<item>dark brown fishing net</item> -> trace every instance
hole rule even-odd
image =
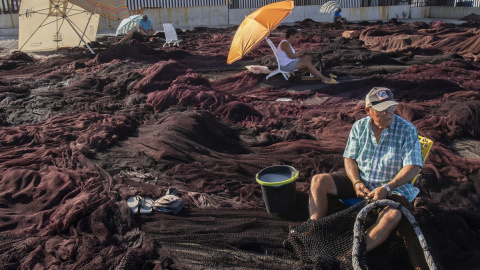
[[[96,48],[96,56],[74,48],[39,54],[13,53],[0,57],[0,269],[312,269],[316,264],[303,262],[293,249],[283,246],[291,228],[301,226],[308,218],[307,205],[310,180],[316,173],[333,172],[343,168],[342,155],[352,123],[365,116],[363,99],[373,86],[390,87],[400,104],[396,113],[415,124],[420,134],[433,140],[434,144],[418,182],[420,193],[413,202],[413,212],[435,257],[444,269],[476,269],[480,263],[480,172],[479,114],[480,109],[478,52],[475,48],[477,33],[468,25],[457,26],[440,23],[366,23],[338,25],[307,20],[294,25],[303,32],[295,49],[309,49],[315,57],[322,53],[329,72],[339,75],[340,85],[327,85],[314,81],[290,83],[279,75],[266,80],[265,75],[249,73],[244,66],[256,64],[277,68],[270,48],[264,41],[239,61],[227,66],[226,59],[236,27],[221,29],[199,28],[183,32],[180,47],[163,48],[161,43],[130,38],[107,48]],[[260,187],[254,177],[262,168],[280,164],[292,165],[300,172],[296,183],[297,197],[296,212],[290,215],[267,214]],[[132,215],[125,201],[135,194],[158,199],[172,186],[177,187],[186,206],[177,216],[156,212],[150,215]],[[402,238],[394,234],[385,247],[366,256],[369,269],[412,269],[416,264],[411,260]],[[278,45],[286,28],[282,26],[271,34],[272,41]],[[349,39],[342,36],[345,30],[351,31]],[[342,263],[343,259],[337,258],[331,265]]]

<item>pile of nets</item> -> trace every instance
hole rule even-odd
[[[326,65],[342,82],[338,85],[324,85],[312,80],[291,84],[281,76],[269,78],[247,71],[245,65],[275,63],[271,50],[265,41],[239,61],[227,66],[226,59],[235,28],[220,29],[200,28],[183,32],[181,47],[163,48],[161,43],[134,39],[98,49],[96,56],[67,50],[44,54],[13,53],[0,58],[0,269],[226,269],[314,269],[318,256],[304,262],[303,255],[284,243],[292,229],[309,227],[307,208],[310,179],[317,173],[333,172],[343,168],[342,155],[352,123],[365,116],[363,99],[373,86],[390,87],[399,103],[396,113],[414,124],[421,135],[432,139],[434,143],[417,184],[421,191],[413,203],[413,213],[439,265],[445,269],[473,269],[480,264],[480,172],[480,102],[479,89],[480,67],[475,49],[469,54],[460,48],[462,44],[476,42],[472,29],[463,26],[389,23],[385,24],[343,24],[341,29],[332,24],[317,23],[310,20],[294,25],[302,30],[301,43],[293,47],[323,53]],[[290,215],[272,215],[267,213],[255,175],[265,167],[283,164],[292,166],[300,172],[296,183],[297,196],[296,212]],[[138,195],[158,199],[173,185],[186,205],[177,216],[156,212],[150,215],[133,215],[125,202],[131,196]],[[416,266],[402,241],[395,232],[393,240],[366,255],[366,263],[370,269],[409,269]],[[279,27],[270,36],[277,45],[287,27]],[[343,263],[342,255],[326,260],[325,266]],[[346,243],[335,254],[346,254]],[[342,36],[343,30],[352,31],[349,39]],[[440,40],[449,39],[440,49]],[[349,219],[331,214],[340,220]]]

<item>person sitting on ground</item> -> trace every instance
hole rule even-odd
[[[345,171],[341,171],[330,174],[320,174],[314,175],[311,181],[309,200],[309,207],[310,219],[319,220],[326,216],[328,208],[327,195],[332,195],[343,199],[355,197],[374,200],[384,199],[394,193],[412,201],[416,195],[411,181],[418,173],[422,165],[422,156],[417,131],[414,125],[394,113],[398,103],[393,99],[393,94],[388,88],[380,87],[375,87],[367,94],[365,109],[368,116],[356,121],[352,127],[344,153],[344,161]],[[384,242],[400,221],[402,216],[400,210],[387,206],[380,211],[377,221],[366,231],[366,250],[370,251]]]
[[[340,13],[342,13],[340,12],[342,11],[340,7],[339,10],[338,8],[336,12],[335,10],[333,21],[336,22],[346,22],[346,19],[342,17]]]
[[[332,78],[328,78],[323,75],[312,63],[312,59],[310,55],[307,55],[305,51],[300,51],[296,52],[293,48],[291,44],[295,42],[295,41],[298,36],[298,31],[295,29],[288,29],[286,33],[286,39],[282,40],[279,44],[277,50],[277,54],[280,65],[280,69],[284,71],[292,71],[292,72],[296,69],[306,69],[314,76],[319,79],[324,83],[329,84],[338,84],[338,81]]]
[[[139,21],[139,32],[143,35],[148,36],[152,36],[155,32],[153,29],[152,24],[153,23],[149,20],[147,15],[144,15],[142,20]]]

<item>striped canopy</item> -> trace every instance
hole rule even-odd
[[[339,2],[335,1],[330,1],[322,5],[319,11],[321,13],[331,13],[335,11],[340,8],[341,8],[341,4]]]
[[[70,2],[79,6],[92,13],[97,14],[111,19],[118,20],[124,19],[129,17],[129,13],[128,8],[125,3],[125,0],[67,0]]]

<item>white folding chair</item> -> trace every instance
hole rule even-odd
[[[184,40],[180,39],[178,39],[178,37],[174,27],[171,23],[163,23],[164,32],[165,32],[166,41],[163,47],[173,46],[177,46],[178,47],[180,42]]]
[[[270,46],[275,56],[277,62],[278,68],[267,75],[266,79],[268,79],[273,76],[279,73],[281,73],[286,80],[290,77],[292,72],[288,71],[283,71],[280,69],[280,65],[277,53],[277,49],[271,40],[267,38],[265,38],[267,42]]]

